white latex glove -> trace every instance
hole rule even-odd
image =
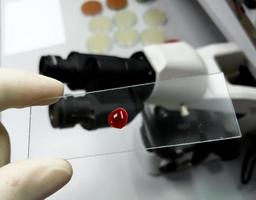
[[[72,167],[67,161],[55,159],[30,160],[8,164],[10,160],[10,144],[8,134],[4,127],[0,122],[0,196],[0,200],[39,200],[44,199],[61,188],[71,179],[72,173]],[[14,70],[0,69],[0,112],[8,108],[20,108],[25,107],[40,101],[40,100],[63,95],[63,84],[60,82],[50,78],[26,72]],[[48,101],[44,104],[49,104],[54,103],[53,101]],[[13,119],[13,123],[15,126],[15,119]],[[17,134],[19,134],[19,130],[17,130]]]

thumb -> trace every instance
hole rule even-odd
[[[40,160],[30,160],[9,164],[1,168],[0,169],[0,199],[5,200],[40,200],[45,198],[49,196],[61,188],[71,179],[72,173],[72,168],[70,164],[66,161],[57,159],[42,159]]]
[[[0,123],[0,167],[8,163],[9,163],[10,159],[10,142],[8,133],[4,126],[3,126],[1,122]]]

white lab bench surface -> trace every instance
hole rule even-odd
[[[256,187],[255,182],[245,187],[240,185],[240,164],[239,160],[224,163],[217,161],[209,162],[194,168],[165,176],[156,177],[148,175],[136,160],[136,156],[132,152],[128,153],[118,154],[71,160],[74,170],[74,176],[70,183],[61,190],[49,198],[66,200],[75,199],[86,199],[90,200],[109,199],[128,200],[132,199],[163,200],[177,199],[204,200],[223,199],[242,200],[255,199],[256,193]],[[91,34],[88,28],[88,19],[81,14],[80,7],[84,0],[2,0],[1,26],[2,42],[1,67],[16,68],[38,72],[39,59],[43,55],[55,54],[65,57],[71,51],[86,52],[86,38]],[[168,24],[164,28],[168,39],[177,38],[185,41],[197,48],[208,44],[226,41],[207,15],[195,0],[159,0],[146,6],[151,7],[157,6],[167,13],[169,19]],[[1,117],[10,134],[12,146],[12,161],[26,159],[28,154],[29,109],[16,110],[12,109],[2,113]],[[139,30],[143,30],[142,15],[146,5],[139,4],[131,0],[128,9],[135,11],[139,17],[137,26]],[[108,54],[128,57],[134,52],[142,48],[139,44],[133,48],[123,50],[116,46]],[[104,14],[112,16],[114,12],[108,10]]]

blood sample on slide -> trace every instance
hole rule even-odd
[[[110,127],[121,129],[127,125],[128,121],[128,114],[126,110],[124,108],[120,107],[118,108],[117,108],[111,112],[108,116],[108,122],[109,126],[112,126]]]

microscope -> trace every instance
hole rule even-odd
[[[41,57],[39,69],[40,73],[64,82],[72,90],[86,90],[86,96],[67,96],[49,107],[49,116],[52,127],[57,128],[71,128],[78,124],[87,130],[110,127],[107,119],[110,112],[121,106],[126,110],[129,116],[128,123],[132,121],[138,113],[142,113],[143,121],[140,128],[140,135],[136,135],[136,149],[143,165],[150,174],[156,175],[169,173],[200,164],[212,154],[216,155],[223,160],[231,160],[237,157],[239,153],[240,138],[205,143],[191,144],[183,140],[185,145],[175,145],[168,148],[149,148],[175,143],[181,138],[192,137],[195,141],[210,140],[218,134],[232,136],[226,121],[221,120],[218,108],[196,103],[199,99],[203,99],[208,95],[207,89],[209,85],[208,75],[220,73],[224,74],[226,85],[235,108],[236,113],[243,135],[255,130],[256,125],[248,125],[256,110],[256,99],[255,78],[256,72],[247,62],[245,56],[236,44],[232,43],[215,44],[196,49],[183,41],[146,46],[142,51],[134,53],[130,58],[123,58],[112,56],[85,54],[72,51],[66,59],[51,55]],[[199,123],[207,123],[210,118],[212,130],[208,134],[201,134]]]

